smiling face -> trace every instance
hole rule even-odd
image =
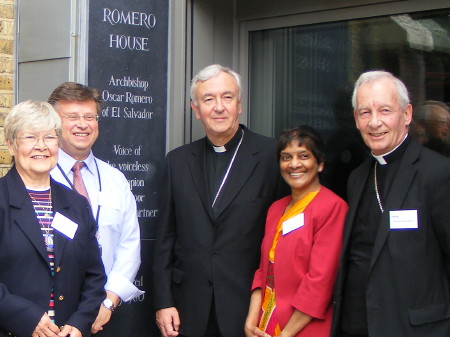
[[[30,129],[26,129],[18,132],[14,144],[9,141],[7,143],[10,152],[14,159],[15,166],[25,185],[29,187],[45,187],[49,185],[49,173],[56,165],[58,157],[58,142],[51,144],[45,144],[42,137],[49,136],[56,136],[56,131],[53,130],[37,132]],[[36,145],[28,145],[22,137],[34,136],[39,138]]]
[[[403,109],[400,104],[398,92],[394,83],[391,79],[383,77],[363,84],[358,89],[356,97],[356,106],[354,114],[356,126],[360,132],[365,143],[371,150],[373,155],[382,155],[391,151],[402,142],[408,131],[408,126],[411,122],[412,116],[412,106],[409,104]]]
[[[239,98],[239,88],[232,76],[222,71],[220,74],[202,82],[198,82],[195,90],[196,104],[191,101],[191,106],[195,113],[197,119],[201,121],[203,125],[208,138],[214,145],[219,146],[226,144],[234,135],[239,127],[239,123],[238,119],[241,112],[241,102]]]
[[[93,145],[98,137],[99,132],[97,120],[87,121],[81,118],[75,121],[71,121],[67,118],[63,117],[65,116],[74,114],[79,116],[90,115],[97,115],[97,107],[95,101],[91,100],[87,101],[58,101],[55,108],[61,117],[62,126],[61,145],[61,149],[75,159],[80,160],[84,160],[88,156]]]
[[[318,173],[322,171],[323,167],[323,163],[319,163],[311,151],[303,145],[299,147],[298,142],[295,141],[288,144],[280,153],[280,169],[282,177],[291,188],[293,200],[297,201],[304,197],[307,193],[319,190],[320,184]]]

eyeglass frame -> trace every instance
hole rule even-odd
[[[79,115],[77,114],[67,115],[68,114],[61,116],[68,120],[72,122],[77,122],[82,118],[84,121],[89,122],[93,122],[94,120],[97,122],[99,121],[100,117],[100,115],[98,114],[91,114]],[[93,117],[93,119],[92,120],[86,119],[86,116],[88,116],[88,118]]]
[[[58,145],[60,137],[56,135],[47,135],[40,137],[33,135],[27,135],[29,136],[16,137],[14,138],[21,140],[24,145],[29,147],[33,147],[37,145],[38,144],[40,139],[42,139],[43,143],[47,146],[51,146]],[[35,143],[31,143],[23,142],[23,140],[28,139],[33,139],[31,138],[35,138]],[[47,142],[48,140],[52,140],[50,141],[56,140],[55,144],[48,144]]]

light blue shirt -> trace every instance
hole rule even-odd
[[[102,252],[102,258],[107,276],[107,282],[104,288],[116,294],[124,301],[129,301],[143,294],[133,283],[140,265],[140,233],[135,200],[125,176],[120,171],[94,156],[91,150],[89,156],[84,160],[85,166],[80,170],[88,193],[94,217],[98,223],[98,239]],[[73,181],[73,174],[71,170],[76,160],[60,149],[59,150],[58,166],[50,172],[53,179],[71,188]]]

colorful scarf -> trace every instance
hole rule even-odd
[[[301,214],[318,193],[318,191],[308,193],[304,198],[294,204],[290,209],[286,211],[280,219],[277,225],[276,231],[271,248],[269,252],[269,262],[267,279],[261,309],[261,316],[259,326],[260,330],[264,331],[272,336],[278,336],[281,332],[281,327],[280,327],[276,312],[276,300],[274,284],[274,273],[275,251],[283,226],[283,223],[289,219]]]

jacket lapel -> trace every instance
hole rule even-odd
[[[370,172],[373,161],[371,159],[367,159],[358,170],[360,172],[355,172],[355,178],[350,187],[351,191],[347,194],[352,197],[349,201],[349,205],[353,205],[349,209],[346,220],[346,225],[344,230],[343,245],[343,251],[345,251],[350,241],[351,235],[353,228],[358,207],[360,201]]]
[[[58,212],[62,214],[67,214],[68,209],[70,208],[70,204],[66,197],[66,195],[60,192],[60,188],[55,181],[51,178],[52,197],[53,213],[54,215]],[[60,265],[60,262],[63,255],[64,249],[66,244],[69,239],[60,232],[54,228],[54,246],[55,264],[55,268]]]
[[[236,155],[236,157],[227,180],[220,195],[220,201],[219,205],[220,209],[220,213],[218,216],[224,211],[235,198],[241,189],[244,187],[252,173],[255,169],[259,162],[259,151],[257,146],[254,142],[248,129],[244,128],[244,137],[241,145]]]
[[[24,184],[15,167],[13,166],[6,177],[8,177],[7,181],[11,212],[11,221],[19,227],[30,241],[48,265],[48,260],[46,248],[39,224],[30,198],[29,197]]]
[[[234,199],[239,192],[244,186],[257,165],[259,161],[258,148],[254,142],[249,130],[244,127],[244,138],[237,154],[229,175],[221,192],[218,207],[220,207],[220,213],[222,213]],[[211,219],[214,219],[211,205],[212,201],[210,200],[208,186],[207,182],[206,165],[204,142],[192,143],[193,147],[191,153],[188,164],[195,187],[202,201],[203,205],[207,211]]]
[[[389,210],[397,210],[401,209],[408,193],[410,187],[413,181],[417,171],[413,164],[419,158],[420,152],[420,145],[413,140],[412,139],[401,160],[388,195],[380,223],[375,240],[373,250],[371,261],[371,268],[372,268],[378,257],[390,232],[389,221]]]
[[[188,161],[189,170],[195,187],[202,201],[204,207],[207,211],[212,220],[213,219],[210,197],[209,199],[208,181],[206,172],[205,143],[204,138],[203,141],[199,141],[192,144],[191,154]]]

